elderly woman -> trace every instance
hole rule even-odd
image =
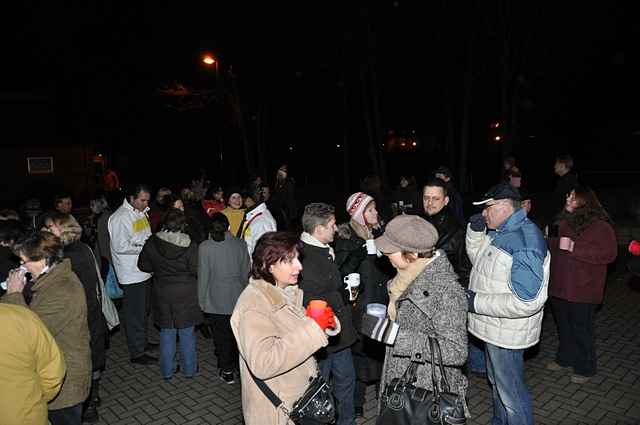
[[[153,307],[155,324],[160,327],[160,369],[165,380],[171,379],[176,369],[176,334],[179,335],[182,367],[183,373],[186,377],[193,377],[198,369],[195,332],[194,327],[202,321],[202,314],[199,307],[197,290],[198,246],[186,232],[186,217],[182,211],[172,208],[166,212],[162,229],[147,240],[138,259],[138,266],[143,272],[154,273]]]
[[[551,370],[573,369],[572,383],[583,384],[596,374],[596,357],[594,339],[594,317],[597,306],[602,303],[607,272],[607,265],[615,260],[617,253],[617,239],[609,217],[592,190],[578,185],[567,197],[564,211],[560,213],[558,223],[558,237],[549,238],[548,242],[551,255],[551,269],[549,290],[553,314],[557,322],[560,342],[555,361],[549,363],[546,367]]]
[[[83,419],[88,422],[96,422],[98,418],[97,408],[101,401],[99,393],[99,386],[101,375],[106,363],[106,341],[108,333],[106,324],[98,297],[99,276],[95,257],[90,247],[84,243],[80,241],[82,234],[82,228],[71,214],[55,212],[46,219],[45,225],[49,231],[59,238],[63,245],[64,258],[68,258],[71,262],[72,271],[76,274],[84,288],[87,308],[87,321],[91,339],[90,341],[92,364],[92,384],[90,397],[86,404]]]
[[[231,318],[231,326],[237,342],[240,355],[240,371],[242,387],[242,403],[245,425],[269,424],[280,425],[291,423],[287,415],[268,400],[257,385],[252,375],[261,380],[282,400],[286,408],[290,409],[293,403],[303,394],[311,379],[317,375],[318,369],[312,354],[329,343],[324,331],[330,324],[325,315],[313,320],[306,316],[302,304],[303,294],[297,285],[302,266],[298,258],[300,242],[296,235],[283,232],[270,232],[262,236],[255,248],[250,282],[239,298]]]
[[[389,301],[386,320],[367,315],[363,319],[363,333],[388,345],[383,369],[382,388],[395,378],[400,378],[411,364],[417,363],[415,386],[433,391],[431,372],[431,352],[427,337],[436,337],[441,348],[442,360],[451,392],[458,394],[461,405],[466,406],[465,400],[467,381],[461,370],[467,359],[467,302],[464,290],[457,282],[457,277],[445,253],[434,248],[439,236],[435,227],[420,217],[411,215],[400,215],[389,222],[383,235],[375,240],[376,247],[387,256],[398,274],[388,283]],[[436,367],[436,374],[439,380],[440,372]],[[390,332],[385,332],[387,325]]]
[[[19,241],[14,247],[14,251],[20,258],[27,271],[31,273],[33,281],[33,291],[37,294],[28,307],[39,316],[52,334],[63,353],[67,368],[67,374],[59,394],[49,405],[49,420],[52,425],[81,425],[82,406],[89,393],[91,382],[91,363],[90,338],[87,323],[87,309],[85,292],[68,259],[63,259],[63,248],[59,238],[50,233],[41,231],[32,233]],[[27,306],[22,292],[25,286],[24,271],[15,270],[10,273],[7,283],[7,294],[2,297],[2,302]]]

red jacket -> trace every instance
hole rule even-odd
[[[549,295],[572,302],[598,304],[602,303],[607,270],[607,265],[615,260],[617,253],[617,240],[614,230],[610,224],[605,221],[597,220],[591,223],[578,237],[569,227],[564,219],[559,226],[559,236],[549,239],[549,247],[551,254],[551,267]],[[573,252],[559,250],[558,243],[560,237],[570,237],[575,243]]]

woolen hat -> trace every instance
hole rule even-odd
[[[367,224],[364,215],[364,211],[369,203],[374,200],[372,197],[362,192],[356,192],[349,197],[346,204],[346,208],[347,212],[351,217],[355,221],[364,226],[368,225]]]
[[[420,253],[432,251],[437,242],[439,237],[437,229],[431,224],[419,216],[402,214],[397,216],[388,223],[383,235],[375,239],[375,244],[378,250],[386,254],[401,251]]]

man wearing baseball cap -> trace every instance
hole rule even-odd
[[[483,212],[471,216],[466,235],[466,249],[473,266],[467,293],[469,313],[468,318],[468,331],[485,342],[488,378],[491,383],[494,403],[494,417],[492,423],[533,425],[532,403],[524,379],[524,350],[538,343],[541,331],[544,304],[546,300],[549,279],[550,255],[544,238],[538,227],[527,218],[525,211],[520,208],[521,198],[517,189],[506,183],[500,183],[489,190],[480,201],[473,203],[484,207]]]

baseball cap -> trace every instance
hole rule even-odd
[[[491,201],[495,201],[505,199],[521,200],[522,198],[518,190],[514,187],[507,183],[500,183],[490,188],[486,193],[485,193],[480,201],[473,202],[473,205],[484,205]]]

